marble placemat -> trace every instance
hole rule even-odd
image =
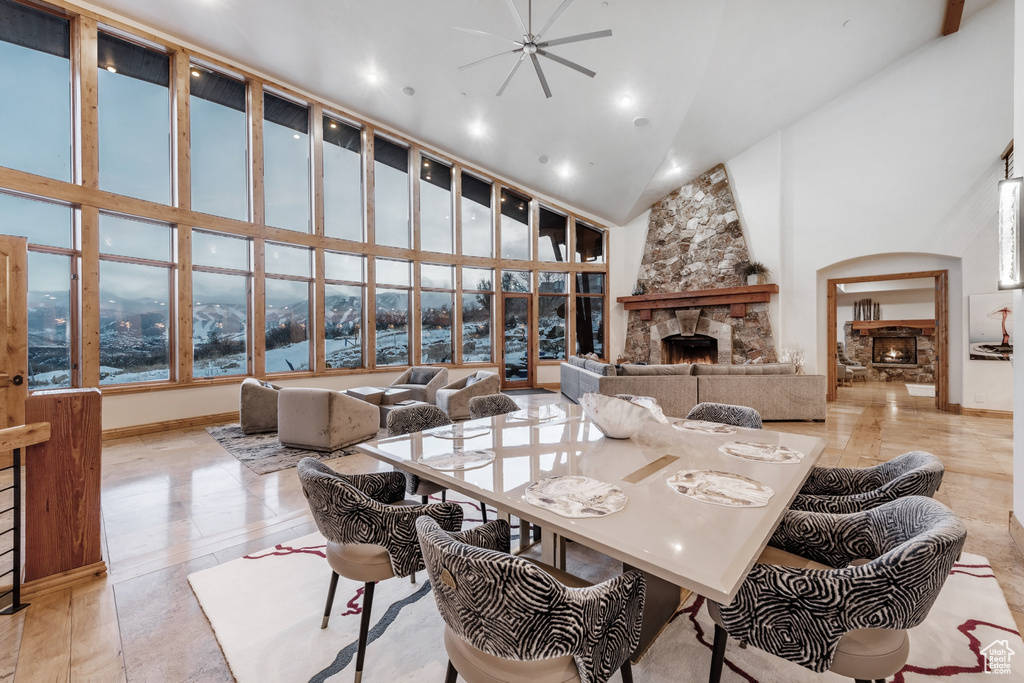
[[[786,464],[792,464],[799,463],[804,457],[803,453],[794,449],[778,444],[769,444],[741,441],[733,441],[721,445],[718,450],[724,454],[739,458],[753,461]]]
[[[453,424],[455,425],[445,426],[425,431],[428,435],[440,438],[451,439],[475,438],[490,433],[492,427],[483,425],[475,425]]]
[[[669,487],[681,494],[699,501],[727,507],[761,507],[766,505],[775,492],[771,488],[761,483],[736,474],[715,471],[699,470],[681,470],[667,480]]]
[[[736,433],[737,429],[733,426],[719,423],[704,421],[690,421],[682,420],[674,423],[673,425],[676,429],[709,434],[731,434]]]
[[[525,498],[528,503],[536,507],[549,510],[561,516],[569,518],[586,518],[607,516],[623,509],[628,501],[626,494],[617,486],[587,477],[575,475],[561,475],[547,478],[533,483],[525,490]]]
[[[423,456],[418,459],[419,463],[440,471],[461,471],[479,468],[487,465],[495,460],[495,451],[479,448],[478,450],[458,450],[451,453]]]

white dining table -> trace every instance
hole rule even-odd
[[[724,604],[731,601],[826,445],[821,438],[773,431],[738,428],[731,434],[710,434],[684,430],[648,419],[632,439],[606,438],[576,404],[565,403],[459,423],[467,438],[450,438],[452,426],[366,442],[355,447],[368,455],[480,501],[543,528],[543,560],[562,565],[561,539],[570,539],[619,560],[648,576],[650,610],[645,608],[645,640],[650,641],[678,605],[679,586]],[[533,482],[557,475],[581,475],[620,487],[628,499],[621,511],[601,517],[568,518],[526,502],[525,491]],[[727,507],[684,496],[668,485],[668,479],[681,470],[708,470],[737,474],[770,487],[774,493],[763,507]],[[718,448],[730,440],[782,445],[803,454],[799,462],[788,464],[752,461],[723,453]],[[496,459],[481,468],[458,471],[441,471],[419,462],[425,457],[451,453],[456,449],[493,451]],[[675,604],[663,605],[655,616],[654,594],[665,595],[665,586],[675,590]]]

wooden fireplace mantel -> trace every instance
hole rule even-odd
[[[861,331],[900,327],[905,328],[916,328],[921,329],[922,335],[929,336],[933,334],[936,324],[934,319],[905,319],[903,320],[871,320],[851,321],[852,329],[854,330]]]
[[[638,310],[641,320],[651,320],[652,310],[688,308],[702,306],[727,305],[731,307],[730,317],[745,317],[747,303],[769,303],[771,295],[779,293],[779,286],[775,284],[758,285],[726,288],[648,294],[633,296],[617,297],[617,302],[623,304],[626,310]]]

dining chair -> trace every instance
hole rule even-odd
[[[404,503],[405,479],[398,471],[356,475],[340,475],[315,458],[307,457],[299,462],[297,469],[303,492],[319,531],[327,539],[326,555],[332,574],[321,629],[327,628],[339,576],[365,583],[354,680],[359,683],[363,668],[375,583],[394,576],[410,576],[424,567],[414,523],[418,517],[427,516],[447,532],[461,529],[463,510],[457,503],[441,503],[426,505]]]
[[[938,456],[922,451],[910,451],[879,465],[867,468],[834,468],[814,467],[800,492],[791,505],[791,509],[826,513],[851,513],[871,509],[898,498],[913,495],[931,497],[940,488],[945,468]]]
[[[495,393],[490,395],[478,396],[469,399],[469,413],[471,419],[475,419],[500,415],[521,410],[521,408],[510,396],[500,393]]]
[[[730,605],[707,601],[708,610],[716,625],[709,683],[719,683],[729,636],[817,672],[830,671],[860,682],[883,681],[901,670],[908,659],[910,644],[906,630],[922,624],[964,546],[967,528],[946,506],[931,498],[911,495],[863,512],[839,515],[789,510],[770,541],[772,546],[806,559],[801,567],[755,564]],[[429,572],[433,560],[425,557]]]
[[[593,587],[564,572],[510,554],[510,527],[503,519],[456,534],[449,533],[432,520],[417,521],[417,534],[437,605],[445,624],[444,643],[449,659],[445,683],[454,683],[460,674],[468,683],[515,681],[604,683],[619,669],[624,683],[633,683],[629,658],[639,642],[645,591],[645,578],[634,569]]]
[[[442,409],[432,405],[415,405],[392,410],[387,417],[387,432],[389,437],[398,436],[452,424],[455,424]],[[427,503],[430,495],[440,493],[443,501],[446,497],[447,487],[426,480],[411,472],[399,470],[406,477],[406,490],[409,494],[420,496],[423,504]],[[482,521],[487,523],[487,511],[486,504],[480,500]]]
[[[761,429],[763,425],[760,415],[755,409],[744,406],[714,403],[699,403],[687,413],[686,420],[698,420],[754,429]]]

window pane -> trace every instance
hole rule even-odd
[[[493,291],[493,270],[484,268],[463,267],[462,272],[462,290]]]
[[[70,43],[69,22],[65,19],[8,1],[2,0],[0,4],[0,90],[4,95],[4,104],[0,108],[0,165],[65,181],[71,181],[71,132]]]
[[[577,297],[576,310],[576,339],[577,354],[595,353],[604,358],[604,319],[603,315],[604,299],[600,297]]]
[[[463,362],[491,362],[492,358],[491,349],[492,295],[481,293],[467,293],[463,294],[462,317],[462,344]]]
[[[100,253],[164,261],[171,261],[171,230],[167,225],[150,223],[113,215],[100,213]]]
[[[400,285],[407,286],[411,285],[410,262],[387,259],[376,259],[376,283],[381,284]]]
[[[270,93],[264,92],[264,128],[263,132],[264,164],[265,218],[267,225],[304,232],[310,232],[310,186],[308,129],[309,125],[307,107],[293,103]]]
[[[309,287],[307,282],[287,281],[268,278],[265,282],[266,292],[266,309],[265,340],[266,356],[265,365],[267,373],[274,373],[305,370],[309,370],[310,351],[307,332],[309,315]]]
[[[502,189],[501,198],[501,254],[502,258],[529,260],[531,256],[531,238],[529,224],[529,218],[530,200],[507,189]]]
[[[248,374],[247,314],[248,276],[193,272],[193,377],[211,377]]]
[[[493,257],[493,241],[491,203],[491,184],[464,173],[462,173],[462,253],[466,255],[489,257]]]
[[[375,135],[374,147],[375,239],[377,244],[407,248],[410,246],[408,160],[409,154],[408,149]]]
[[[171,149],[169,84],[169,56],[100,32],[98,39],[98,59],[99,181],[101,189],[168,205],[171,199],[170,156]]]
[[[246,87],[243,83],[193,64],[190,71],[190,93],[191,205],[193,210],[240,220],[249,219],[248,178],[249,159],[247,149]]]
[[[588,293],[592,294],[599,293],[604,293],[604,274],[600,273],[578,273],[576,276],[576,283],[577,293]]]
[[[422,287],[444,289],[454,289],[454,271],[453,266],[429,264],[422,264],[421,267],[419,283]]]
[[[357,241],[363,241],[362,195],[361,131],[357,128],[325,116],[323,120],[324,206],[324,228],[326,236]]]
[[[567,303],[567,297],[561,296],[539,296],[539,359],[565,359],[565,319]]]
[[[576,225],[576,242],[575,247],[577,262],[587,262],[604,263],[603,231],[589,227],[577,220]]]
[[[291,247],[276,243],[265,242],[266,263],[265,267],[267,273],[305,277],[311,277],[311,250],[303,247]]]
[[[325,277],[329,280],[338,280],[354,282],[365,282],[364,266],[365,260],[363,256],[359,255],[325,251]]]
[[[544,261],[564,262],[568,260],[567,245],[567,217],[542,207],[539,211],[539,260]]]
[[[421,292],[421,355],[423,364],[444,363],[449,363],[453,362],[452,317],[452,312],[454,304],[454,297],[453,293],[431,292]]]
[[[376,296],[376,362],[377,366],[409,365],[409,333],[408,320],[409,294],[407,290],[377,289]]]
[[[71,264],[68,256],[28,252],[28,332],[29,388],[33,390],[71,387],[71,316]]]
[[[69,206],[36,200],[24,197],[0,193],[0,234],[26,237],[30,244],[72,248],[72,210]]]
[[[526,271],[513,271],[507,270],[502,272],[502,291],[509,292],[531,292],[530,276],[530,272]]]
[[[327,368],[357,368],[363,366],[362,351],[362,334],[363,288],[358,286],[336,285],[327,284],[325,295],[325,314],[326,360]]]
[[[568,273],[563,273],[540,272],[539,277],[539,293],[568,293]]]
[[[194,230],[192,236],[193,264],[196,265],[250,271],[250,243],[248,239],[231,237],[217,234]]]
[[[143,265],[100,261],[100,384],[113,384],[165,380],[170,379],[169,358],[169,336],[170,284],[168,268]]]
[[[451,195],[451,168],[446,164],[423,156],[420,171],[420,233],[422,250],[449,254],[453,253],[453,229]]]

